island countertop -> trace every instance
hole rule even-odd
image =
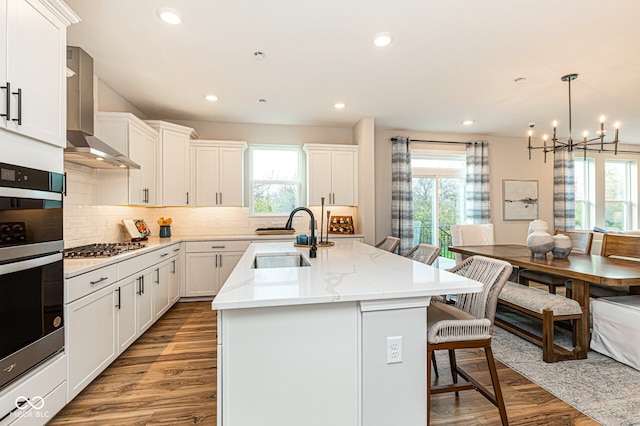
[[[335,246],[317,249],[317,258],[309,258],[309,248],[296,248],[292,242],[276,243],[254,243],[250,245],[212,303],[212,309],[217,310],[357,301],[427,297],[436,295],[479,292],[483,286],[479,282],[381,250],[369,245],[353,241],[336,241]],[[297,254],[303,255],[310,265],[305,267],[252,268],[256,255],[269,254]]]

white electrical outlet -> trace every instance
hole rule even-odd
[[[396,363],[402,363],[402,336],[393,336],[391,337],[387,337],[387,364]]]

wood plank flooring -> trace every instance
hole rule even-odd
[[[173,308],[139,339],[51,421],[48,425],[216,425],[216,313],[210,309],[210,302],[190,302],[178,304]],[[499,362],[499,373],[511,425],[566,425],[589,426],[598,424]],[[465,391],[457,398],[452,394],[435,395],[432,400],[432,426],[445,425],[500,425],[498,410],[476,391]],[[486,371],[483,354],[477,350],[458,354],[459,361],[470,371]],[[449,378],[445,362],[439,362],[442,378]],[[392,426],[406,426],[400,423]]]

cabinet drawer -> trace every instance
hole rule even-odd
[[[66,303],[69,303],[107,286],[117,281],[118,277],[118,270],[116,265],[110,265],[66,280]]]
[[[213,252],[236,251],[245,251],[250,244],[250,241],[241,241],[219,240],[217,241],[209,241],[187,242],[186,245],[186,250],[188,253],[197,252]]]
[[[152,264],[156,264],[160,262],[171,258],[180,254],[180,244],[174,244],[172,245],[163,247],[149,254],[152,258]]]
[[[117,264],[118,268],[118,275],[120,279],[122,279],[138,273],[156,263],[156,258],[159,257],[159,252],[154,251],[129,259],[122,261]]]

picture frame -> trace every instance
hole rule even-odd
[[[529,221],[538,219],[539,202],[538,189],[538,180],[511,180],[503,179],[503,192],[503,220],[508,221]]]

